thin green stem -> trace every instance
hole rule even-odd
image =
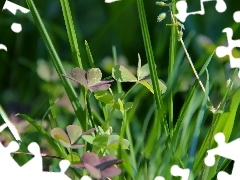
[[[225,101],[227,97],[228,96],[230,91],[233,84],[233,81],[234,79],[237,75],[238,69],[235,69],[235,70],[231,79],[231,81],[223,98],[220,103],[218,108],[220,108],[216,110],[218,111],[219,110],[223,110],[224,108],[224,104],[225,106],[226,101]],[[210,128],[210,140],[208,145],[208,149],[210,148],[213,137],[214,128],[219,118],[220,114],[214,114],[213,118],[213,122]]]
[[[121,99],[124,100],[128,95],[134,88],[138,83],[135,83],[124,95]]]
[[[69,99],[72,105],[76,115],[82,127],[85,127],[85,123],[84,119],[85,119],[84,113],[80,103],[77,97],[73,87],[68,79],[62,76],[62,74],[66,74],[63,67],[62,63],[57,53],[49,36],[45,27],[37,10],[32,0],[26,0],[27,3],[37,27],[41,34],[50,55],[51,55],[52,61],[57,72],[60,78],[65,89]],[[85,129],[84,129],[82,130],[87,130]]]
[[[87,131],[88,128],[88,123],[89,125],[88,120],[89,118],[90,120],[89,116],[88,107],[87,109],[88,105],[88,90],[84,89],[84,102],[85,110],[85,114],[86,120],[85,118],[86,122],[86,126],[84,127]]]
[[[114,47],[113,45],[112,50],[113,56],[114,66],[118,65],[117,57],[117,53],[115,45]],[[121,93],[122,92],[122,88],[121,83],[117,81],[117,85],[118,93]]]
[[[46,112],[41,120],[41,125],[46,116],[49,112],[50,110],[51,114],[49,120],[49,121],[51,128],[58,127],[59,127],[58,124],[55,109],[54,111],[54,106],[58,100],[58,99],[54,102],[52,101],[52,97],[49,97],[49,104],[50,106]]]
[[[177,40],[179,40],[183,48],[187,58],[192,69],[195,76],[198,81],[200,86],[204,93],[206,92],[206,91],[202,83],[196,70],[194,66],[190,56],[188,52],[182,39],[182,37],[181,37]],[[170,11],[172,20],[174,25],[176,29],[179,36],[180,36],[180,31],[178,30],[178,26],[175,26],[177,24],[174,18],[173,13],[174,12]],[[208,97],[207,99],[210,104],[212,104],[210,98]]]
[[[149,32],[147,24],[146,14],[144,8],[143,0],[137,0],[137,4],[142,33],[147,59],[149,66],[151,79],[153,87],[154,93],[154,97],[157,107],[158,114],[158,118],[156,119],[161,126],[162,124],[166,135],[169,133],[165,115],[165,109],[163,105],[162,95],[161,90],[159,86],[158,78],[154,58],[153,52],[151,44]]]
[[[171,28],[170,49],[170,53],[169,62],[168,70],[169,78],[169,82],[172,83],[173,79],[173,74],[174,64],[176,57],[176,49],[177,43],[176,45],[177,36],[176,29],[173,25]],[[173,134],[173,115],[173,93],[171,88],[170,90],[168,100],[168,105],[169,123],[170,135],[172,138]],[[172,0],[172,11],[175,15],[176,10],[175,3],[174,5],[174,0]]]
[[[135,170],[137,167],[136,158],[135,149],[132,139],[131,133],[129,125],[129,124],[128,122],[126,129],[126,135],[129,142],[130,154],[132,161],[132,165],[134,168]]]

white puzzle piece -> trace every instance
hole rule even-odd
[[[240,58],[237,58],[233,57],[232,52],[232,50],[236,47],[240,47],[240,39],[234,40],[232,39],[233,35],[233,30],[229,27],[228,27],[224,29],[223,30],[222,32],[226,33],[228,44],[228,46],[221,46],[217,47],[216,51],[216,55],[221,58],[227,55],[229,56],[230,63],[230,67],[233,68],[240,68]],[[235,22],[240,22],[240,11],[236,11],[233,15],[233,18]],[[238,75],[240,79],[240,71],[238,74]]]
[[[209,166],[213,166],[215,163],[215,156],[217,155],[234,161],[233,169],[232,170],[232,174],[229,174],[225,172],[221,171],[218,173],[217,178],[219,180],[239,180],[240,176],[240,158],[239,154],[240,150],[240,138],[228,143],[225,143],[225,137],[223,133],[217,133],[214,138],[218,145],[219,146],[215,148],[207,151],[207,155],[208,154],[204,160],[206,165]]]
[[[194,15],[198,14],[201,15],[205,14],[204,3],[205,2],[212,1],[216,1],[216,4],[215,9],[220,13],[225,12],[227,8],[226,3],[225,4],[224,0],[200,0],[200,7],[201,7],[200,11],[190,12],[188,14],[187,10],[188,6],[186,1],[185,0],[181,0],[176,3],[176,7],[178,11],[178,14],[175,14],[176,18],[178,18],[181,22],[185,22],[186,18],[190,15]]]

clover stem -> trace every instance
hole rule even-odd
[[[138,83],[137,81],[127,92],[123,95],[121,99],[124,100],[127,96],[134,88]]]

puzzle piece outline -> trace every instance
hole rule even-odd
[[[175,177],[179,177],[183,178],[180,180],[188,180],[190,175],[190,171],[189,169],[185,169],[181,168],[177,165],[173,165],[171,168],[170,172],[172,176],[173,175]],[[154,180],[165,180],[165,178],[161,176],[156,176]]]
[[[240,39],[234,40],[232,39],[233,35],[233,30],[229,27],[222,29],[223,34],[224,33],[226,33],[227,36],[228,46],[218,46],[216,49],[216,55],[220,58],[221,58],[228,55],[229,56],[230,66],[232,68],[238,68],[240,69],[240,58],[234,58],[233,53],[232,55],[232,50],[237,47],[240,47]],[[205,2],[211,1],[215,1],[217,2],[215,8],[219,13],[226,11],[227,7],[225,2],[223,1],[225,0],[200,0],[201,9],[202,10],[189,13],[187,13],[187,7],[188,9],[187,2],[183,0],[181,0],[176,3],[176,7],[178,11],[178,14],[175,14],[175,17],[179,19],[181,22],[185,22],[187,17],[190,15],[201,14],[205,14],[205,10],[203,4]],[[236,23],[240,23],[240,11],[235,11],[233,15],[233,18]],[[240,71],[238,72],[238,76],[240,79]]]
[[[8,10],[10,12],[14,15],[16,15],[17,10],[18,10],[25,14],[29,12],[30,12],[30,10],[21,6],[18,5],[7,0],[6,0],[2,9],[2,11],[4,10]],[[13,22],[11,26],[11,30],[16,33],[20,33],[22,30],[22,25],[18,23],[14,22]],[[0,50],[4,50],[7,51],[7,49],[6,45],[2,44],[0,44]]]
[[[240,68],[240,58],[235,58],[232,53],[232,50],[237,47],[240,47],[240,39],[233,40],[232,38],[233,36],[233,32],[232,28],[228,27],[222,30],[223,33],[226,33],[227,38],[228,46],[218,46],[216,49],[216,55],[220,58],[224,57],[225,56],[229,56],[230,66],[232,68]],[[236,23],[240,23],[240,11],[237,11],[233,13],[233,18]],[[240,72],[238,72],[238,76],[240,79]]]
[[[33,142],[28,145],[28,149],[30,153],[34,155],[34,157],[28,161],[28,162],[21,166],[12,158],[11,153],[12,153],[16,152],[19,148],[19,144],[17,142],[13,141],[6,147],[4,147],[0,141],[0,161],[5,163],[0,163],[0,178],[4,177],[4,179],[16,179],[22,179],[26,180],[37,179],[37,180],[44,179],[49,180],[53,179],[64,180],[71,180],[65,173],[69,166],[70,166],[70,162],[67,160],[61,160],[59,164],[60,170],[60,172],[47,172],[43,171],[43,163],[39,145],[37,143]]]
[[[181,0],[176,3],[176,8],[178,11],[178,13],[173,15],[177,18],[177,19],[184,23],[189,15],[194,15],[198,14],[201,15],[205,14],[204,2],[215,1],[217,2],[215,6],[215,9],[220,13],[222,13],[226,11],[227,7],[225,2],[223,1],[225,0],[200,0],[200,5],[201,9],[199,11],[191,12],[188,13],[187,10],[188,6],[186,1],[185,0]]]
[[[4,5],[2,9],[2,11],[5,10],[7,10],[13,14],[16,15],[17,10],[18,10],[23,13],[25,14],[29,12],[30,12],[30,10],[21,6],[18,5],[7,0],[6,0]],[[16,22],[12,23],[11,28],[12,31],[16,33],[18,33],[22,31],[22,25],[18,23],[14,23]]]
[[[215,163],[215,156],[219,155],[218,156],[226,158],[234,161],[233,169],[231,174],[229,174],[223,171],[218,172],[217,177],[218,180],[238,180],[240,176],[240,170],[239,172],[240,164],[240,157],[238,157],[238,152],[240,149],[240,138],[234,140],[228,143],[225,142],[225,135],[222,133],[217,133],[214,137],[214,138],[218,145],[216,148],[211,149],[207,151],[207,155],[204,160],[205,164],[208,166],[213,166]]]

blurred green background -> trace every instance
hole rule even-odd
[[[42,119],[49,106],[49,98],[55,100],[59,98],[56,108],[57,114],[57,119],[62,122],[62,126],[73,123],[74,117],[68,102],[64,95],[64,90],[58,78],[52,64],[50,57],[43,41],[36,27],[30,14],[26,14],[18,13],[16,16],[5,10],[0,13],[0,43],[7,46],[8,52],[0,50],[0,103],[12,120],[20,130],[20,120],[14,116],[17,113],[25,113],[35,119]],[[128,67],[135,71],[137,64],[137,53],[140,53],[143,64],[147,63],[138,15],[136,0],[124,0],[110,4],[106,4],[103,0],[69,0],[71,7],[80,49],[81,57],[84,63],[84,68],[88,70],[89,66],[84,41],[87,40],[97,67],[103,70],[104,77],[111,76],[112,54],[112,46],[116,46],[119,59],[122,63],[128,64]],[[230,27],[234,28],[234,38],[238,39],[240,36],[239,24],[234,23],[233,18],[233,14],[238,8],[238,2],[227,0],[227,11],[221,14],[215,10],[215,1],[205,3],[205,15],[201,15],[189,16],[184,24],[185,28],[183,38],[192,37],[188,49],[191,57],[198,71],[200,69],[209,56],[218,45],[226,43],[226,35],[221,32],[226,27]],[[145,7],[154,55],[159,75],[159,77],[166,82],[168,78],[168,67],[170,32],[170,27],[165,25],[171,23],[169,9],[161,7],[155,5],[156,1],[148,0],[144,0]],[[72,57],[60,4],[58,0],[34,0],[36,5],[60,58],[64,63],[66,73],[69,73],[72,68],[76,66]],[[226,89],[225,83],[234,71],[229,66],[229,61],[227,57],[220,59],[215,56],[209,66],[211,91],[210,96],[216,107]],[[189,87],[195,79],[192,71],[186,59],[181,57],[175,60],[181,64],[175,70],[177,75],[177,79],[173,89],[175,94],[174,99],[174,103],[175,121]],[[143,99],[139,100],[139,106],[133,119],[133,130],[141,127],[141,117],[146,116],[147,109],[153,104],[153,99],[150,93],[144,87],[139,87],[132,93],[144,93]],[[200,0],[188,0],[189,12],[200,10]],[[21,23],[23,27],[22,33],[17,34],[11,31],[10,27],[13,22]],[[158,24],[157,20],[157,16],[163,12],[167,13],[167,18]],[[15,0],[11,0],[15,3],[27,8],[25,1]],[[35,134],[36,130],[33,130],[21,135],[28,141],[29,133]],[[126,83],[122,86],[126,92],[131,84]],[[23,124],[21,132],[27,132],[24,128],[28,125]],[[238,78],[234,86],[238,86],[240,82]],[[116,83],[111,88],[116,89]],[[181,49],[179,45],[178,49],[179,53]],[[239,55],[238,49],[235,55]]]

